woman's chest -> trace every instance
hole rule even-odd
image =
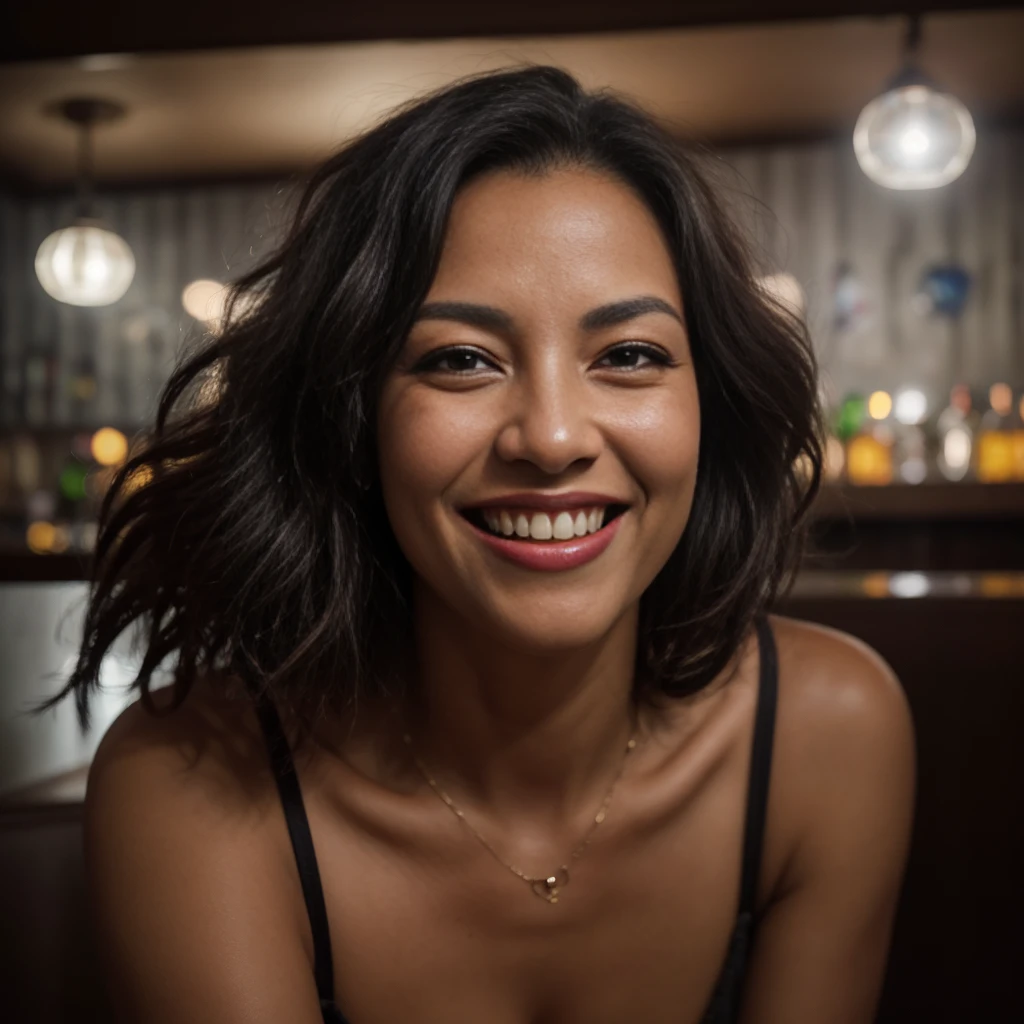
[[[686,814],[653,834],[626,839],[611,834],[606,845],[594,844],[571,866],[570,879],[555,905],[545,901],[466,834],[460,850],[397,851],[379,842],[346,842],[339,836],[323,843],[322,870],[333,945],[337,1002],[352,1024],[492,1022],[496,1024],[619,1024],[624,1020],[671,1024],[700,1021],[721,971],[736,917],[741,863],[742,809],[735,800],[696,799]]]

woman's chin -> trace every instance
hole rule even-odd
[[[486,633],[501,647],[527,654],[552,655],[576,651],[604,643],[617,628],[621,628],[628,620],[627,614],[599,614],[595,608],[569,610],[563,607],[547,609],[541,606],[524,613],[520,610],[495,616],[485,626]]]

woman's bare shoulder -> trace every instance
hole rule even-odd
[[[866,804],[890,804],[895,819],[908,816],[913,798],[915,749],[913,726],[908,700],[898,679],[884,659],[866,643],[840,631],[816,624],[780,617],[771,618],[779,655],[779,689],[773,781],[780,808],[794,826],[794,835],[842,824],[835,819],[858,815]]]
[[[223,697],[211,686],[199,686],[174,710],[168,691],[154,693],[155,714],[138,701],[127,708],[107,731],[91,767],[86,800],[84,843],[100,941],[107,953],[112,986],[125,1019],[168,1020],[214,1018],[225,1021],[316,1020],[309,934],[281,810],[255,714],[247,702]]]
[[[197,801],[206,800],[221,811],[231,805],[250,805],[272,794],[265,747],[250,700],[210,678],[195,683],[184,701],[176,707],[171,687],[153,691],[148,702],[138,699],[123,710],[104,735],[90,767],[88,797],[94,799],[108,789],[116,789],[119,797],[171,796],[176,792],[190,792]]]
[[[778,649],[780,673],[780,712],[797,719],[802,726],[818,725],[822,728],[900,728],[908,723],[908,706],[902,686],[888,663],[864,641],[836,629],[810,622],[772,615],[771,622]]]

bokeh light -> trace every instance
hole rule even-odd
[[[210,279],[197,279],[188,284],[182,292],[182,304],[187,313],[197,320],[215,326],[223,319],[229,287],[223,283]]]
[[[806,301],[803,289],[799,282],[791,273],[780,273],[760,277],[758,283],[764,291],[798,318],[803,318],[806,305]]]
[[[925,574],[917,572],[900,572],[892,575],[889,582],[889,589],[894,596],[902,598],[919,598],[925,596],[930,591],[930,584],[928,578]]]
[[[927,398],[921,390],[916,388],[906,388],[896,394],[893,405],[895,418],[904,424],[911,425],[920,423],[926,418],[928,407]]]
[[[850,441],[847,451],[847,475],[851,482],[858,485],[877,486],[888,485],[892,480],[892,459],[890,447],[871,435],[865,434],[856,437]]]
[[[118,464],[125,459],[128,449],[128,443],[124,434],[115,428],[105,427],[96,431],[91,440],[91,451],[94,459],[102,465],[109,466]]]
[[[56,530],[53,524],[47,521],[34,521],[29,524],[26,533],[26,543],[31,551],[38,554],[49,553],[53,551],[56,534]]]
[[[826,479],[833,481],[839,480],[843,475],[846,459],[844,446],[838,438],[831,436],[827,440],[825,450],[825,461],[824,472]]]
[[[1008,384],[1002,383],[994,383],[989,390],[989,401],[991,406],[999,415],[1004,416],[1008,415],[1012,406],[1012,391]]]
[[[868,411],[870,416],[876,420],[883,420],[887,418],[892,410],[892,399],[888,392],[884,391],[876,391],[870,395],[868,402]]]
[[[85,465],[75,462],[65,466],[61,472],[59,479],[59,488],[62,495],[72,501],[79,501],[86,497],[86,482],[89,471]]]

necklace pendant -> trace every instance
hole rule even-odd
[[[568,869],[564,866],[559,868],[557,872],[545,878],[531,879],[531,887],[534,893],[551,904],[557,904],[559,891],[568,884],[570,879]]]

